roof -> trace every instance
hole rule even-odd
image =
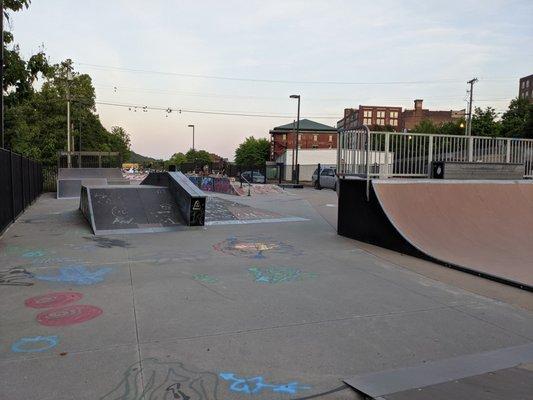
[[[335,132],[338,130],[334,127],[330,126],[306,119],[299,120],[299,131],[328,131]],[[271,132],[280,131],[292,131],[297,128],[295,123],[292,123],[280,126],[279,126],[272,129]]]

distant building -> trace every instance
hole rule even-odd
[[[528,102],[533,102],[533,74],[528,76],[524,77],[519,80],[519,92],[518,97],[523,99],[527,99],[530,101]]]
[[[459,119],[464,118],[465,114],[465,110],[455,111],[452,110],[448,111],[435,111],[423,108],[423,99],[416,99],[414,102],[414,110],[404,110],[403,115],[403,123],[402,130],[410,131],[423,120],[429,120],[438,125],[449,122],[453,122]]]
[[[344,118],[337,123],[337,128],[342,129],[353,129],[357,126],[363,124],[374,127],[389,127],[396,131],[401,131],[402,123],[402,108],[394,106],[369,106],[361,105],[356,109],[351,108],[344,110]]]
[[[300,134],[298,142],[300,149],[335,149],[337,145],[337,129],[333,127],[306,119],[301,119],[299,125],[299,132]],[[273,128],[270,132],[271,138],[271,160],[274,161],[287,150],[295,148],[296,136],[296,122],[284,125]]]
[[[344,110],[344,118],[337,122],[337,129],[353,129],[357,126],[363,124],[369,126],[372,130],[383,129],[399,132],[412,129],[423,120],[429,120],[436,124],[440,124],[448,122],[452,122],[460,118],[464,118],[465,110],[455,111],[434,111],[423,108],[423,100],[418,99],[414,101],[416,107],[412,110],[402,110],[402,108],[397,106],[368,106],[360,105],[359,108],[349,108]]]

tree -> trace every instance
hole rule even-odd
[[[484,110],[476,106],[472,119],[472,136],[483,136],[498,137],[500,134],[501,126],[500,122],[496,120],[497,118],[497,114],[494,108],[488,107]]]
[[[427,119],[424,119],[418,123],[411,131],[411,132],[416,133],[425,133],[432,134],[437,133],[437,131],[438,127],[431,120]]]
[[[446,122],[441,125],[437,128],[437,133],[443,135],[464,135],[464,131],[465,121],[464,119],[460,119],[460,120],[452,122]]]
[[[256,139],[252,136],[247,138],[246,138],[244,142],[240,144],[235,153],[235,162],[241,166],[257,166],[262,165],[269,159],[270,153],[270,144],[267,139],[264,138]]]
[[[533,103],[529,103],[526,99],[517,98],[512,100],[507,111],[502,115],[501,126],[501,132],[503,136],[517,138],[533,138]]]
[[[121,161],[125,162],[129,161],[130,153],[130,138],[128,133],[122,127],[116,126],[111,127],[111,131],[109,143],[112,148],[120,153]]]
[[[180,152],[173,154],[171,158],[168,160],[168,164],[170,165],[174,165],[178,166],[183,164],[187,162],[187,158],[186,155]]]
[[[205,165],[210,163],[213,161],[211,156],[208,152],[204,150],[200,150],[190,149],[185,155],[187,162],[192,163]]]

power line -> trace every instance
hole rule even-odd
[[[127,108],[131,111],[135,111],[147,112],[148,110],[163,111],[170,115],[173,111],[179,114],[184,113],[204,114],[213,115],[240,116],[247,117],[277,118],[294,118],[294,115],[250,113],[244,112],[218,111],[202,110],[198,110],[179,108],[152,106],[111,102],[105,101],[97,101],[94,103],[101,105],[118,107]],[[306,118],[325,119],[339,119],[337,115],[319,115],[315,116],[309,116]]]
[[[168,95],[175,95],[196,97],[211,98],[244,99],[277,100],[281,99],[281,95],[277,97],[229,94],[203,92],[185,92],[156,88],[149,88],[133,87],[117,85],[94,84],[95,87],[111,89],[115,93],[122,91],[131,92],[137,92]],[[355,98],[341,98],[319,97],[312,97],[305,100],[308,102],[322,101],[341,102],[355,102]],[[457,96],[423,96],[424,100],[450,100],[457,99]],[[489,102],[494,101],[511,100],[511,97],[495,97],[493,98],[478,99],[477,101]],[[412,101],[414,98],[407,98],[382,98],[381,101]]]
[[[289,80],[268,79],[248,78],[222,76],[184,73],[150,70],[126,67],[121,67],[97,64],[79,62],[78,64],[84,66],[95,69],[106,70],[116,70],[135,73],[142,73],[191,78],[210,79],[232,81],[252,82],[261,83],[301,84],[320,85],[406,85],[427,84],[450,83],[462,83],[464,80],[454,79],[438,79],[414,81],[382,81],[364,82],[342,81],[311,81]],[[515,79],[517,78],[487,78],[486,80],[500,80]]]

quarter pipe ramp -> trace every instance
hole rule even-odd
[[[366,198],[366,182],[362,180],[340,179],[338,230],[339,234],[405,253],[434,260],[456,268],[528,289],[533,291],[533,182],[523,181],[456,181],[434,180],[374,180],[370,182],[369,199]]]

